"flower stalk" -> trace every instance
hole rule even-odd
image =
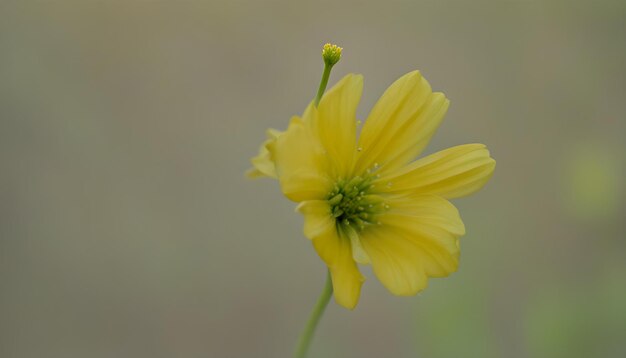
[[[327,86],[331,71],[333,65],[331,65],[325,64],[325,65],[322,77],[315,100],[316,107],[319,103]]]
[[[329,271],[327,274],[325,285],[311,314],[304,331],[300,337],[294,356],[296,358],[305,358],[315,332],[317,326],[329,302],[333,292],[332,281]]]
[[[315,105],[318,105],[326,89],[332,68],[341,58],[342,48],[332,44],[327,43],[323,47],[322,52],[322,56],[325,65],[324,68],[321,81],[318,90],[315,100]]]

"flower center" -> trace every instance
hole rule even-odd
[[[355,229],[362,230],[368,225],[376,223],[375,216],[389,207],[383,201],[381,197],[372,194],[372,182],[374,178],[371,176],[357,176],[349,180],[345,180],[341,179],[336,182],[332,191],[328,194],[327,199],[330,205],[332,214],[338,223],[351,226]]]

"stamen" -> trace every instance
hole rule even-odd
[[[343,195],[341,194],[336,194],[336,195],[332,197],[329,201],[329,204],[332,206],[334,206],[340,203],[343,198]]]
[[[345,179],[340,179],[335,182],[332,190],[328,195],[326,199],[331,208],[331,213],[337,222],[343,225],[347,225],[356,230],[363,230],[369,225],[376,224],[375,218],[377,214],[383,212],[386,208],[382,198],[377,195],[372,195],[371,189],[374,177],[369,175],[364,175]]]

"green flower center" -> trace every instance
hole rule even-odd
[[[328,194],[327,199],[330,205],[332,214],[339,224],[349,225],[358,230],[362,230],[368,225],[377,223],[375,216],[389,207],[384,203],[381,197],[372,194],[372,182],[374,178],[371,176],[357,176],[349,180],[345,180],[341,179],[336,182],[332,191]]]

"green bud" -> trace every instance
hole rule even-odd
[[[323,46],[322,55],[324,61],[328,66],[332,66],[336,64],[341,58],[342,48],[337,46],[337,45],[332,44],[328,43]]]

